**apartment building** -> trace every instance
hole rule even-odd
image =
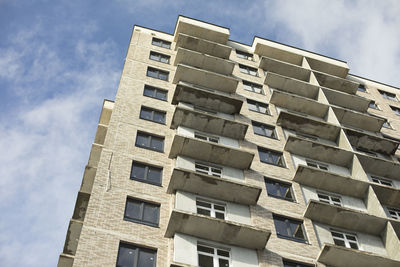
[[[346,62],[261,38],[255,37],[251,46],[229,39],[229,29],[179,15],[173,35],[139,26],[134,27],[115,101],[104,100],[97,131],[60,258],[57,266],[182,267],[305,267],[309,266],[352,267],[400,267],[400,89],[351,74]]]

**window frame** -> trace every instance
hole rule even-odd
[[[318,190],[316,191],[318,199],[320,202],[332,205],[337,206],[343,207],[342,197],[338,195],[323,191]],[[322,200],[320,196],[323,196],[327,198],[323,200]],[[334,198],[338,199],[339,201],[334,200]]]
[[[388,186],[394,188],[394,185],[392,180],[375,175],[370,175],[372,182],[385,186]],[[386,184],[384,183],[389,183],[387,184]],[[389,184],[390,184],[391,185],[387,185]]]
[[[141,108],[139,114],[139,118],[144,120],[153,122],[164,125],[166,124],[166,112],[145,106],[141,106]],[[151,118],[149,119],[144,117],[142,113],[144,111],[151,113]],[[155,116],[158,115],[163,118],[163,122],[162,122],[155,120]]]
[[[152,45],[167,49],[171,49],[171,46],[172,42],[168,41],[155,37],[153,37],[152,40]],[[156,43],[159,42],[160,44]]]
[[[152,202],[145,200],[132,197],[128,196],[126,199],[124,212],[124,216],[123,220],[126,221],[142,224],[154,227],[159,227],[160,219],[161,204]],[[141,218],[136,218],[128,217],[126,213],[127,213],[128,201],[139,203],[140,203],[140,213]],[[156,222],[146,221],[144,219],[145,207],[148,206],[152,206],[152,208],[157,208],[157,215]]]
[[[383,128],[389,129],[393,130],[394,129],[389,121],[385,121],[382,125]]]
[[[137,131],[135,143],[135,146],[138,147],[151,150],[162,153],[164,153],[165,137],[160,136],[151,134],[143,131]],[[161,149],[157,149],[157,148],[151,146],[152,142],[155,137],[161,141],[162,141],[162,147]],[[148,146],[146,145],[138,144],[138,139],[139,135],[144,136],[148,139]]]
[[[255,77],[259,77],[258,70],[259,69],[246,65],[242,64],[238,64],[239,66],[239,71],[244,74],[250,75]]]
[[[216,247],[211,245],[200,243],[198,243],[197,246],[196,250],[197,252],[197,261],[198,261],[197,265],[200,266],[199,259],[199,255],[207,256],[213,259],[213,267],[222,267],[219,265],[219,261],[220,259],[227,260],[229,264],[229,267],[233,266],[232,265],[231,249]],[[213,249],[213,253],[212,254],[208,252],[203,251],[199,251],[199,246],[210,249]],[[226,252],[230,255],[227,257],[222,255],[218,255],[218,253],[221,251]]]
[[[278,238],[281,238],[299,242],[304,243],[308,243],[307,235],[305,229],[303,220],[295,219],[280,215],[276,214],[273,214],[274,225],[275,227],[276,233]],[[286,227],[286,232],[287,230],[288,235],[283,235],[285,234],[278,233],[277,221],[282,222],[283,222]],[[297,232],[300,228],[304,237],[305,238],[300,238],[295,236]],[[295,232],[293,232],[290,226],[290,223],[296,225],[297,225]]]
[[[375,102],[377,101],[371,100],[369,104],[369,108],[376,110],[382,110],[378,107],[380,106]]]
[[[162,63],[166,64],[170,64],[170,60],[171,56],[154,51],[150,51],[149,58],[151,60]],[[164,58],[165,62],[163,60]]]
[[[364,84],[359,84],[358,89],[357,87],[357,91],[364,93],[368,92],[367,91],[367,90]],[[361,87],[361,91],[360,89]]]
[[[255,134],[273,139],[274,139],[278,140],[276,131],[274,126],[262,123],[256,121],[252,121],[252,125],[254,134]],[[262,133],[259,133],[255,131],[255,127],[256,127],[261,130]],[[271,131],[271,135],[269,135],[268,136],[267,131]]]
[[[252,54],[241,50],[235,49],[236,55],[239,58],[251,61],[254,61],[254,55]]]
[[[356,234],[354,233],[349,233],[334,229],[330,229],[331,235],[335,245],[351,249],[354,249],[361,250],[361,247]],[[343,242],[344,242],[344,246],[339,244],[335,243],[335,239],[339,240]],[[357,246],[357,248],[352,248],[350,244],[351,243],[356,244]],[[348,236],[351,236],[355,238],[355,243],[354,240],[349,240]],[[342,237],[341,238],[333,235],[333,233],[340,235],[344,236]]]
[[[326,171],[329,171],[329,167],[330,165],[328,164],[313,160],[309,159],[304,160],[306,161],[306,165],[309,167],[311,167]],[[316,165],[316,167],[314,166],[311,165]]]
[[[284,258],[282,259],[283,267],[315,267],[315,265],[313,265],[302,263],[295,261],[289,260]]]
[[[227,219],[227,206],[226,204],[222,204],[217,202],[201,198],[196,198],[196,213],[202,215],[218,219],[225,220]],[[199,213],[199,209],[201,209],[206,210],[210,212],[210,215],[202,214],[204,213]],[[202,202],[206,204],[210,204],[210,208],[208,207],[202,206],[198,204],[198,202]],[[218,218],[216,214],[218,213],[219,214],[223,214],[223,218]],[[223,208],[223,210],[214,208],[217,206],[219,206]]]
[[[286,163],[284,157],[283,152],[281,152],[273,150],[258,146],[259,158],[261,162],[267,164],[279,167],[286,168]],[[270,158],[277,155],[278,153],[279,157],[279,158],[276,164],[272,161],[267,161],[262,158],[260,153],[268,153]]]
[[[196,172],[212,176],[217,177],[222,177],[222,173],[223,169],[222,167],[216,166],[201,162],[195,161],[195,172]],[[204,169],[198,168],[198,166],[204,167]],[[216,172],[212,169],[218,170],[221,172]],[[205,168],[207,168],[207,171],[204,171]]]
[[[246,102],[247,102],[248,110],[262,114],[269,115],[271,115],[269,108],[269,104],[268,103],[264,103],[256,101],[251,99],[247,99]],[[265,108],[266,110],[265,112],[261,112],[260,108]],[[251,110],[250,105],[252,105],[256,107],[256,109],[252,109]]]
[[[389,100],[398,102],[399,101],[396,94],[394,93],[389,92],[382,90],[378,89],[378,91],[383,98]]]
[[[264,176],[264,181],[266,188],[267,194],[268,196],[283,200],[294,202],[296,202],[293,189],[291,183],[284,182],[267,177]],[[287,187],[287,192],[283,195],[285,196],[275,195],[269,190],[268,183],[271,184],[273,184],[276,188],[277,184],[279,187]],[[290,198],[286,197],[286,196],[289,192],[290,194]],[[281,190],[277,190],[279,193],[280,195],[281,191]]]
[[[194,134],[194,138],[208,142],[219,144],[220,142],[220,138],[217,136],[215,136],[207,134],[201,132],[195,131]]]
[[[163,89],[152,86],[146,84],[144,85],[143,96],[144,96],[160,100],[164,101],[168,101],[168,90]],[[163,98],[157,97],[157,94],[158,92],[163,93],[165,93],[165,99]],[[152,89],[153,94],[151,95],[145,94],[146,90],[149,91],[151,91]]]
[[[168,82],[169,80],[169,72],[167,71],[156,68],[149,66],[147,67],[146,76],[148,77],[164,81]],[[156,73],[156,75],[152,75],[148,74],[151,72]],[[165,79],[161,77],[163,77],[162,75],[166,76],[165,77]]]
[[[398,208],[397,208],[386,206],[387,213],[388,217],[396,220],[400,220],[400,209]],[[392,214],[393,212],[394,214],[394,215]]]
[[[163,172],[163,168],[152,165],[145,163],[133,160],[132,163],[131,168],[130,179],[133,180],[150,184],[161,186],[162,184]],[[160,173],[159,182],[155,182],[148,180],[149,173],[151,170],[151,169],[155,170],[159,170]],[[143,179],[133,176],[134,172],[133,169],[135,165],[135,163],[137,168],[139,164],[140,165],[142,165],[138,167],[144,167],[144,175]]]
[[[119,244],[118,252],[117,254],[116,267],[122,267],[122,265],[118,265],[118,262],[120,258],[121,252],[121,247],[124,246],[125,248],[132,249],[136,251],[134,257],[133,262],[134,260],[133,265],[132,267],[138,267],[138,261],[140,253],[140,252],[144,251],[151,252],[153,253],[154,261],[153,266],[150,267],[156,267],[157,261],[157,249],[148,248],[125,242],[121,241]]]
[[[243,89],[247,91],[263,95],[265,94],[263,88],[264,87],[260,84],[259,84],[244,80],[242,80],[243,85]],[[256,90],[259,89],[259,92]],[[245,89],[248,88],[250,89]]]

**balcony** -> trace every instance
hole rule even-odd
[[[371,183],[371,185],[380,203],[383,205],[391,207],[399,207],[400,205],[400,190],[389,186],[381,185],[375,183]]]
[[[352,129],[344,129],[347,137],[352,146],[358,149],[362,150],[371,151],[388,155],[392,155],[397,151],[398,143],[393,140],[389,139],[379,136],[369,134]]]
[[[299,165],[296,170],[293,180],[301,184],[330,192],[334,192],[339,194],[351,196],[357,198],[364,198],[368,189],[369,184],[365,182],[335,173],[303,165]]]
[[[385,121],[383,118],[373,115],[366,114],[335,106],[332,108],[339,122],[344,125],[348,125],[357,128],[369,131],[375,132],[379,132],[382,126]]]
[[[218,26],[197,20],[189,18],[183,16],[179,16],[175,29],[174,34],[174,41],[177,41],[178,35],[181,33],[215,42],[224,44],[228,41],[229,37],[229,29],[224,27]]]
[[[228,93],[235,93],[236,91],[239,80],[230,76],[228,76],[216,73],[182,64],[178,64],[176,70],[173,82],[175,84],[181,81],[189,83],[222,91]]]
[[[318,256],[317,261],[322,263],[328,266],[337,267],[349,266],[354,267],[395,267],[400,266],[400,261],[394,260],[384,256],[364,251],[357,250],[331,244],[327,244],[325,243],[322,248]]]
[[[222,145],[215,143],[176,134],[173,140],[169,156],[170,158],[174,158],[178,155],[185,156],[200,160],[217,164],[224,165],[239,169],[248,169],[250,166],[254,157],[254,154],[241,149],[236,148]]]
[[[289,48],[285,45],[284,45],[264,39],[255,36],[253,43],[253,47],[255,43],[255,53],[261,56],[263,56],[296,65],[301,66],[303,61],[303,56],[298,53],[297,49]]]
[[[352,163],[353,157],[353,152],[349,151],[333,146],[311,141],[307,139],[294,136],[289,136],[285,145],[284,149],[289,152],[298,155],[308,158],[320,161],[325,162],[331,163],[336,165],[348,167],[348,165]]]
[[[283,128],[308,134],[320,137],[324,139],[330,140],[336,142],[340,132],[340,127],[336,125],[331,124],[324,121],[288,112],[282,111],[278,114],[277,124]]]
[[[325,73],[314,71],[313,72],[320,86],[325,87],[339,91],[354,95],[356,94],[359,84],[359,83],[345,79],[330,75]]]
[[[331,89],[325,88],[321,88],[324,93],[329,103],[338,106],[363,113],[368,111],[370,100],[356,95],[349,94]]]
[[[176,105],[180,102],[183,102],[191,104],[195,106],[211,110],[228,114],[239,114],[243,103],[243,100],[236,96],[223,93],[216,90],[211,90],[207,88],[203,88],[190,84],[183,82],[179,82],[176,87],[172,101],[172,105]]]
[[[314,58],[306,57],[307,61],[312,70],[315,70],[320,72],[325,73],[342,78],[346,78],[349,71],[349,69],[346,63],[341,61],[328,58],[324,57],[323,61]],[[330,61],[332,62],[327,62]]]
[[[359,232],[366,233],[378,236],[384,231],[387,221],[385,218],[378,217],[361,211],[329,204],[320,202],[315,200],[311,200],[308,204],[303,216],[312,220],[313,221],[322,223],[330,226],[342,228],[348,230]]]
[[[211,114],[204,112],[177,106],[173,115],[171,126],[172,129],[176,129],[178,126],[182,126],[208,133],[217,135],[224,136],[238,140],[243,140],[247,131],[248,125],[237,121],[228,119],[221,117],[216,114]]]
[[[309,98],[314,99],[318,99],[319,87],[306,82],[305,82],[287,77],[274,73],[268,72],[265,79],[264,83],[273,88],[290,93]]]
[[[300,67],[300,66],[288,63],[275,59],[266,57],[262,57],[260,63],[259,67],[265,70],[266,71],[275,73],[281,75],[290,77],[296,79],[301,80],[305,82],[309,82],[310,78],[311,70]]]
[[[229,59],[232,48],[229,46],[199,38],[185,34],[179,32],[176,42],[176,49],[180,48],[179,47],[199,52],[205,54],[225,59]]]
[[[170,216],[169,221],[165,235],[165,237],[169,238],[173,237],[176,232],[222,243],[230,245],[234,245],[251,249],[264,249],[271,233],[272,232],[262,229],[253,226],[215,218],[203,215],[175,209],[172,212]]]
[[[174,168],[171,177],[167,190],[168,193],[174,193],[176,190],[180,190],[201,195],[204,196],[246,205],[256,205],[262,189],[258,187],[236,180],[209,175],[186,169],[180,168]]]
[[[396,163],[396,162],[379,158],[361,154],[357,154],[357,156],[365,172],[379,176],[380,176],[395,180],[399,180],[400,168],[400,164]]]
[[[183,64],[210,71],[225,75],[230,75],[232,74],[235,63],[232,61],[201,53],[183,48],[178,48],[174,63],[175,66],[179,64]]]
[[[270,102],[276,106],[288,109],[294,111],[308,114],[320,118],[324,118],[328,111],[329,106],[326,105],[314,100],[284,92],[276,90],[273,90],[273,93],[271,97]]]

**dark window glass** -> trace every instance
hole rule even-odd
[[[298,220],[288,218],[277,215],[274,214],[273,217],[276,230],[277,234],[278,237],[290,239],[296,241],[305,242],[306,238],[305,233],[303,227],[303,222]]]
[[[358,91],[362,92],[366,92],[366,89],[364,85],[360,84],[358,88]]]
[[[277,165],[275,166],[285,167],[285,164],[283,158],[283,154],[280,152],[269,150],[264,148],[258,147],[259,156],[262,163],[263,162],[268,164]]]
[[[249,60],[253,60],[253,55],[249,53],[243,51],[237,50],[236,49],[236,53],[237,57]]]
[[[154,250],[133,245],[124,243],[121,242],[119,246],[118,256],[117,261],[117,267],[156,267],[156,260],[157,252]]]
[[[171,48],[171,42],[167,41],[157,38],[155,38],[153,37],[152,41],[152,45],[153,45],[169,49]]]
[[[392,106],[389,107],[394,111],[394,112],[396,115],[400,115],[400,108]]]
[[[315,265],[310,265],[302,263],[295,262],[284,259],[283,262],[283,266],[286,267],[312,267]]]
[[[371,100],[369,104],[369,107],[373,109],[379,110],[378,105],[374,102],[376,101]]]
[[[259,94],[263,94],[262,85],[257,84],[243,80],[243,88],[248,91],[254,92]]]
[[[142,106],[141,109],[140,114],[140,118],[142,119],[151,121],[156,122],[161,124],[165,124],[165,120],[166,114],[165,112],[156,110]]]
[[[241,73],[249,74],[250,75],[254,76],[258,76],[258,74],[257,69],[252,67],[240,64],[239,63],[239,68]]]
[[[252,120],[252,124],[254,133],[260,135],[276,139],[277,138],[276,136],[275,127],[261,123],[253,121]]]
[[[271,196],[286,200],[293,201],[294,200],[292,191],[291,186],[290,184],[283,183],[278,181],[266,178],[264,178],[268,195]]]
[[[145,182],[154,184],[161,185],[162,172],[162,168],[160,168],[133,161],[132,165],[131,174],[131,179],[135,180],[139,180]]]
[[[151,50],[149,58],[152,60],[157,61],[164,63],[165,63],[169,64],[170,60],[170,56],[159,53],[152,51]]]
[[[158,79],[166,81],[168,80],[169,73],[166,71],[160,70],[152,67],[148,67],[147,72],[147,76]]]
[[[164,142],[164,138],[148,134],[149,133],[139,132],[137,134],[136,141],[135,145],[139,147],[145,148],[153,150],[160,152],[163,152]]]
[[[165,90],[154,87],[147,85],[145,85],[144,90],[144,91],[143,95],[146,96],[162,100],[167,100],[167,91]]]
[[[396,94],[388,92],[382,90],[378,90],[380,94],[381,94],[383,98],[395,101],[398,101],[396,95]]]
[[[269,116],[270,112],[269,114],[268,104],[259,102],[253,100],[247,99],[248,109],[252,111],[254,111],[259,113],[268,114]]]
[[[126,204],[124,219],[130,221],[138,222],[153,226],[158,226],[159,220],[159,212],[160,206],[156,204],[146,202],[141,200],[128,198]]]

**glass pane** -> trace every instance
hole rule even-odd
[[[210,210],[199,208],[201,207],[197,207],[197,213],[200,214],[208,216],[211,216]]]
[[[223,259],[219,259],[219,267],[229,267],[229,260]]]
[[[154,112],[154,121],[161,123],[165,123],[165,113],[158,112]]]
[[[128,245],[121,244],[119,249],[117,263],[117,267],[132,267],[134,263],[135,258],[136,248],[132,248],[127,246]]]
[[[329,197],[325,195],[319,194],[318,195],[319,199],[322,200],[329,200]]]
[[[136,163],[133,163],[132,168],[131,175],[132,177],[140,179],[144,179],[145,177],[145,165],[140,164]]]
[[[157,78],[158,74],[157,71],[156,71],[152,69],[148,69],[147,72],[147,76],[155,78]]]
[[[156,253],[153,251],[145,249],[141,249],[139,253],[138,265],[136,266],[141,267],[154,267],[155,265],[156,257]]]
[[[248,106],[249,110],[257,111],[257,108],[255,104],[251,102],[248,102]]]
[[[351,241],[357,241],[355,236],[350,235],[346,235],[346,238]]]
[[[151,141],[151,147],[159,151],[163,151],[163,139],[155,137],[153,137]]]
[[[221,219],[226,219],[224,217],[224,213],[222,213],[216,212],[215,215],[216,218]]]
[[[211,267],[215,266],[213,264],[213,258],[209,256],[203,255],[198,254],[200,255],[198,255],[199,267]]]
[[[157,90],[156,94],[156,98],[160,99],[165,100],[167,99],[167,95],[166,92],[158,90]]]
[[[335,245],[341,246],[345,247],[345,242],[343,240],[335,239],[334,240]]]
[[[163,72],[160,72],[159,75],[159,79],[163,80],[167,80],[168,78],[168,74]]]
[[[220,205],[214,205],[214,209],[216,210],[225,211],[225,207]]]
[[[267,111],[266,107],[260,105],[259,108],[259,112],[262,113],[266,114],[267,112]]]
[[[126,204],[125,217],[128,218],[132,219],[141,220],[142,219],[141,210],[141,203],[137,201],[129,199]]]
[[[152,53],[150,55],[150,59],[158,61],[159,59],[159,55]]]
[[[138,133],[137,137],[136,142],[137,145],[142,146],[148,147],[149,145],[149,137],[147,136],[141,135],[143,134]]]
[[[148,204],[146,203],[144,206],[144,211],[143,220],[147,222],[152,222],[150,223],[158,224],[159,207],[154,205]]]
[[[254,70],[253,69],[249,69],[249,74],[253,75],[254,76],[258,75],[256,74],[258,73]]]
[[[344,238],[343,234],[334,232],[331,232],[332,236],[342,238]]]
[[[262,93],[262,89],[258,87],[254,87],[254,92],[258,93]]]
[[[140,112],[140,118],[148,120],[152,120],[152,111],[144,108],[142,108]]]
[[[255,133],[261,135],[265,135],[265,133],[262,127],[255,125],[253,125],[254,134]]]
[[[229,257],[229,251],[223,250],[218,249],[217,251],[217,255],[224,256],[225,257]]]
[[[283,236],[289,236],[287,226],[285,222],[280,219],[278,219],[274,218],[274,222],[277,234]]]
[[[357,243],[349,242],[351,243],[349,243],[351,248],[356,249],[358,249],[358,247]]]
[[[144,95],[147,96],[154,97],[154,91],[156,91],[152,88],[146,86],[144,89]]]
[[[214,254],[214,249],[209,247],[201,246],[203,245],[198,245],[197,248],[198,251],[206,252],[207,253]]]
[[[161,62],[166,63],[170,62],[169,61],[169,58],[165,57],[161,57]]]
[[[197,200],[196,203],[197,206],[200,206],[204,207],[211,208],[211,204],[209,203]]]
[[[157,168],[149,167],[149,169],[147,179],[148,180],[155,183],[161,183],[161,178],[162,170]]]
[[[267,182],[266,184],[267,192],[269,195],[276,196],[281,196],[280,193],[279,189],[279,185],[275,185],[277,184],[271,182]]]

